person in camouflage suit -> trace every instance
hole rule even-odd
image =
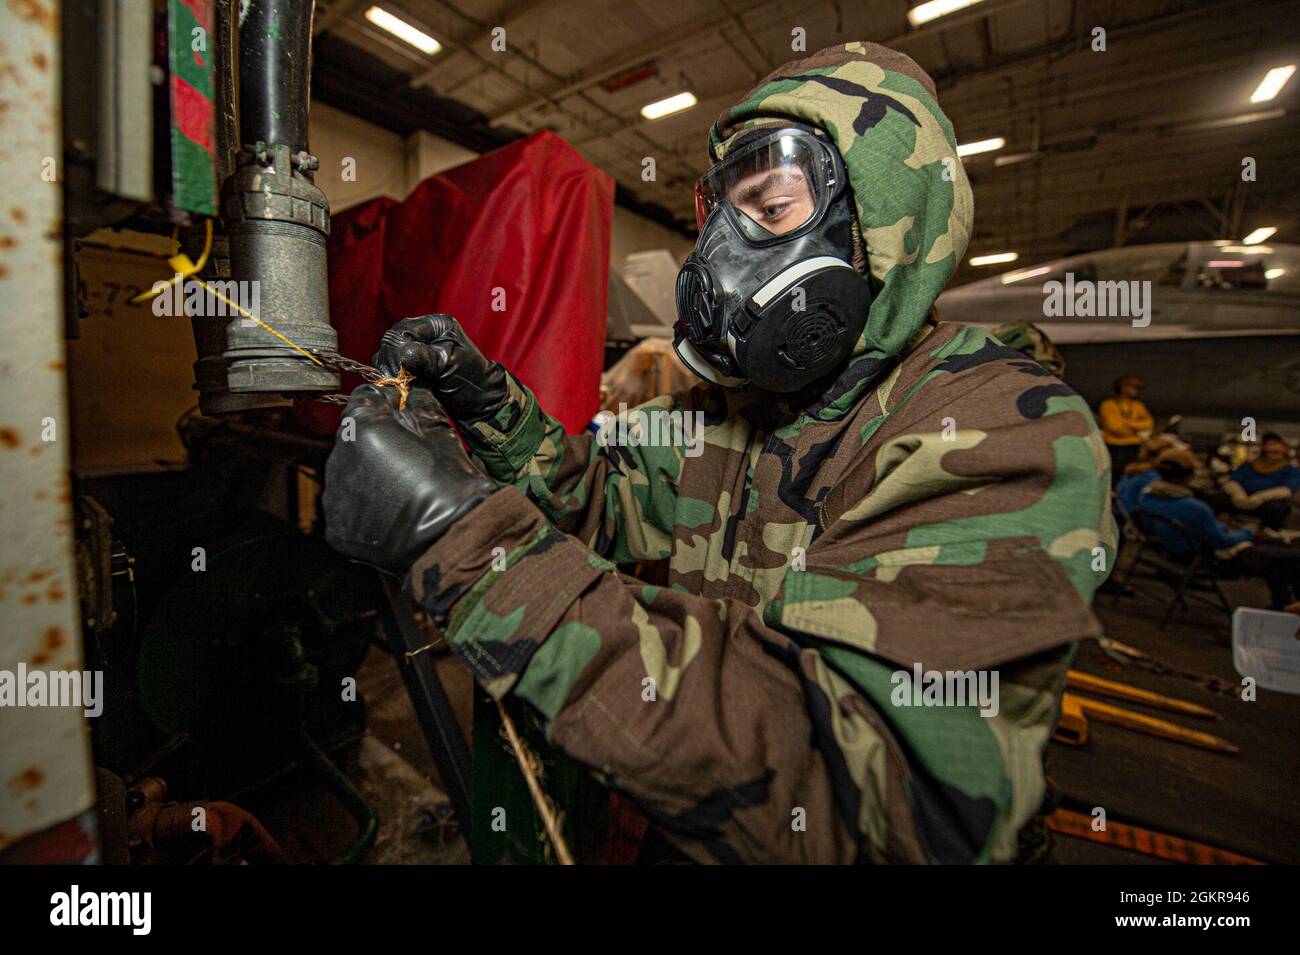
[[[464,507],[437,506],[422,517],[403,499],[378,516],[357,516],[391,485],[400,429],[434,443],[447,428],[426,392],[414,392],[415,410],[399,411],[376,389],[360,388],[347,414],[358,416],[357,440],[337,445],[327,472],[325,506],[331,541],[344,552],[409,570],[407,584],[487,694],[524,700],[540,714],[548,741],[633,801],[685,855],[700,862],[1007,862],[1018,857],[1018,836],[1044,800],[1043,758],[1076,642],[1100,632],[1088,602],[1110,566],[1115,534],[1108,506],[1108,457],[1086,403],[1048,371],[978,328],[935,321],[931,307],[965,251],[972,225],[972,195],[931,79],[909,58],[873,44],[849,42],[779,68],[717,120],[709,141],[715,161],[750,126],[796,119],[830,135],[847,168],[875,295],[863,333],[843,369],[812,399],[707,384],[642,405],[648,430],[679,412],[703,415],[702,454],[675,446],[600,443],[593,434],[568,435],[520,382],[492,362],[484,370],[505,397],[485,416],[456,414],[456,399],[483,383],[427,376],[490,478]],[[918,665],[925,671],[997,671],[1001,682],[996,716],[965,706],[896,706],[895,686]],[[668,560],[668,586],[653,586],[618,571],[618,564]],[[436,538],[384,543],[407,522],[435,528]]]

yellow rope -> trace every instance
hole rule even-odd
[[[213,228],[211,219],[206,219],[205,224],[206,229],[204,246],[197,263],[191,261],[187,255],[181,252],[166,259],[174,272],[173,278],[164,283],[155,283],[154,287],[132,298],[130,302],[137,305],[145,303],[185,279],[197,273],[205,266],[213,245]],[[171,240],[176,241],[175,229]]]
[[[316,356],[210,285],[196,274],[206,265],[213,245],[213,226],[211,218],[205,222],[205,235],[204,246],[198,261],[194,262],[183,252],[170,257],[167,261],[174,271],[173,277],[166,282],[158,282],[151,289],[132,298],[132,304],[143,304],[180,282],[190,278],[212,295],[320,367],[327,367]],[[377,387],[395,387],[399,395],[398,410],[405,410],[411,382],[416,379],[400,366],[397,376],[366,377]]]
[[[574,860],[562,833],[557,811],[553,808],[538,779],[536,756],[527,749],[518,734],[514,723],[501,701],[497,699],[496,703],[506,735],[526,782],[529,791],[560,864],[565,865],[574,865]]]
[[[256,316],[209,285],[202,279],[193,279],[213,295],[297,351],[319,366],[324,367],[323,363],[305,349],[295,343]]]
[[[173,277],[165,283],[159,281],[151,289],[131,298],[131,304],[143,304],[175,285],[191,278],[211,294],[319,366],[326,367],[316,357],[247,310],[211,286],[204,279],[194,277],[205,266],[213,246],[213,227],[211,219],[205,219],[205,243],[197,263],[182,252],[169,258],[168,263],[174,271]],[[405,392],[401,403],[405,404]]]

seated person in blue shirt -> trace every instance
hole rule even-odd
[[[1129,475],[1121,479],[1115,493],[1116,498],[1125,511],[1131,515],[1137,508],[1140,495],[1152,482],[1160,477],[1159,472],[1153,469]]]
[[[1145,488],[1159,476],[1156,467],[1160,454],[1169,449],[1187,447],[1173,435],[1161,434],[1150,439],[1143,446],[1136,461],[1126,467],[1125,472],[1116,489],[1116,498],[1125,511],[1130,514],[1136,509],[1138,497]]]
[[[1280,528],[1288,518],[1293,500],[1300,489],[1300,469],[1290,462],[1291,449],[1285,440],[1275,432],[1262,436],[1260,455],[1253,460],[1243,463],[1232,471],[1222,488],[1230,497],[1234,509],[1256,515],[1265,527]]]
[[[1277,543],[1255,543],[1253,530],[1246,528],[1233,531],[1218,521],[1209,505],[1194,496],[1189,483],[1195,472],[1195,458],[1190,450],[1178,448],[1163,451],[1157,460],[1157,476],[1138,495],[1135,516],[1140,526],[1158,539],[1173,557],[1189,560],[1198,552],[1213,552],[1225,576],[1255,576],[1263,578],[1269,586],[1272,609],[1279,610],[1300,597],[1300,546]]]

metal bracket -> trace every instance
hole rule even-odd
[[[471,754],[444,687],[436,671],[432,654],[420,651],[427,646],[427,637],[414,616],[418,609],[393,578],[380,575],[389,601],[381,610],[385,630],[391,642],[391,651],[403,679],[426,741],[463,833],[468,841],[470,837],[470,816],[472,785]]]

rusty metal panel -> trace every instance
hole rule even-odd
[[[0,312],[4,317],[4,343],[0,355],[0,678],[8,673],[11,687],[21,669],[46,672],[82,670],[83,656],[72,548],[73,520],[68,481],[70,430],[67,411],[63,324],[63,292],[59,50],[60,4],[55,0],[27,0],[0,8],[0,99],[5,105],[5,134],[0,139]],[[0,706],[0,847],[87,811],[94,799],[88,727],[81,706]]]

